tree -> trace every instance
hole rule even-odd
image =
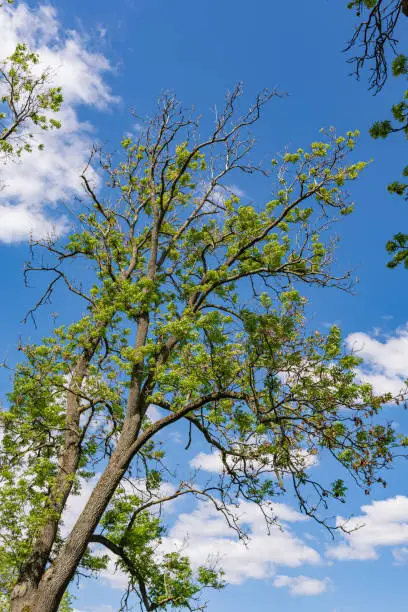
[[[30,51],[25,44],[18,44],[13,54],[0,64],[0,160],[4,162],[13,156],[20,157],[23,152],[31,152],[35,141],[35,130],[59,129],[61,124],[54,116],[61,108],[63,99],[61,87],[48,87],[51,75],[49,70],[44,70],[38,73],[35,70],[39,63],[39,58],[37,54]],[[37,143],[38,149],[43,149],[43,144]]]
[[[84,306],[83,315],[69,325],[56,327],[41,343],[22,346],[25,358],[16,368],[8,405],[1,414],[3,435],[0,471],[1,589],[13,612],[55,611],[76,573],[95,575],[109,560],[95,545],[116,556],[130,583],[122,605],[134,591],[147,611],[172,608],[203,609],[201,589],[223,587],[222,575],[214,565],[193,569],[182,551],[167,554],[159,549],[165,528],[157,511],[170,500],[188,495],[211,501],[242,536],[235,508],[241,498],[261,505],[267,523],[273,523],[273,497],[293,490],[303,512],[331,528],[324,515],[329,499],[345,500],[346,484],[340,479],[319,483],[308,474],[307,459],[321,452],[334,458],[368,493],[373,483],[384,483],[380,470],[390,465],[395,437],[392,428],[379,422],[378,415],[388,396],[376,397],[369,385],[355,382],[356,356],[343,353],[339,328],[333,327],[327,336],[309,332],[300,285],[348,287],[350,279],[332,271],[328,225],[338,215],[352,212],[343,185],[356,179],[365,162],[347,163],[345,158],[355,145],[356,132],[338,138],[332,129],[307,150],[299,149],[273,161],[275,180],[273,199],[257,206],[241,200],[231,181],[234,176],[264,171],[248,159],[254,142],[248,131],[275,92],[261,94],[247,112],[239,113],[240,86],[226,96],[226,102],[207,138],[200,138],[200,122],[170,95],[162,96],[156,112],[136,138],[125,137],[115,157],[95,148],[90,161],[106,178],[106,187],[100,196],[83,171],[84,197],[77,212],[76,228],[66,240],[46,239],[32,245],[35,257],[25,271],[51,274],[50,281],[36,307],[49,300],[59,280]],[[220,454],[224,470],[217,481],[202,484],[198,478],[187,479],[172,472],[161,432],[184,422],[187,427],[187,450],[199,437]],[[79,518],[67,534],[62,531],[66,501],[99,471],[98,479]],[[171,473],[172,490],[167,492],[163,484]],[[151,406],[162,411],[152,416]]]
[[[396,37],[396,31],[400,21],[401,15],[408,17],[408,2],[404,0],[355,0],[348,3],[348,7],[355,10],[360,20],[353,36],[348,45],[347,50],[357,47],[360,53],[348,60],[355,64],[355,73],[358,79],[366,64],[369,68],[369,86],[378,94],[384,86],[388,77],[390,67],[393,76],[406,79],[408,75],[408,56],[399,52],[399,41]],[[401,132],[408,137],[408,88],[403,93],[400,101],[392,106],[392,118],[375,122],[370,129],[371,136],[375,139],[387,137],[391,134]],[[393,256],[388,265],[392,269],[402,263],[408,268],[408,234],[399,232],[386,245],[387,251]],[[388,191],[408,199],[408,184],[405,179],[408,175],[408,165],[402,170],[403,180],[395,181],[388,186]],[[390,55],[395,55],[391,62]]]

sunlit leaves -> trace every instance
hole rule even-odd
[[[246,159],[253,142],[242,134],[260,109],[256,106],[240,124],[232,119],[240,89],[227,97],[226,109],[208,140],[200,143],[196,121],[185,119],[180,105],[171,97],[164,96],[158,114],[136,138],[124,137],[117,159],[96,149],[93,159],[106,174],[105,190],[98,195],[86,176],[82,177],[87,198],[81,205],[75,230],[65,241],[40,243],[55,264],[45,268],[85,303],[81,317],[69,325],[57,327],[41,344],[21,346],[25,358],[14,376],[14,388],[2,417],[5,433],[2,451],[9,461],[0,465],[5,509],[0,522],[7,525],[6,513],[14,518],[3,540],[10,575],[28,559],[42,527],[53,519],[59,527],[49,552],[51,556],[64,549],[60,520],[63,491],[79,494],[84,483],[109,462],[117,480],[114,493],[100,506],[99,525],[89,542],[109,546],[146,609],[193,607],[203,587],[221,588],[223,575],[211,565],[193,572],[187,557],[180,552],[164,553],[160,548],[165,528],[160,516],[163,480],[171,478],[177,495],[194,494],[208,497],[225,512],[242,498],[263,505],[292,487],[302,511],[320,520],[329,498],[344,499],[346,490],[340,482],[314,482],[307,473],[319,454],[330,454],[366,489],[379,481],[378,471],[392,460],[393,430],[374,423],[386,397],[375,397],[370,386],[356,382],[357,358],[344,354],[340,330],[334,326],[326,335],[309,328],[302,285],[347,287],[348,278],[332,274],[329,222],[353,210],[344,187],[359,176],[367,163],[348,161],[359,132],[349,132],[340,137],[331,128],[309,147],[285,153],[273,165],[272,183],[265,199],[251,202],[225,178],[233,171],[256,172]],[[184,419],[188,428],[187,450],[200,437],[220,453],[223,470],[209,492],[192,476],[188,483],[171,470],[171,457],[159,430]],[[80,569],[93,575],[105,567],[108,560],[90,547],[80,561]],[[72,447],[77,453],[68,473],[59,467]],[[70,261],[77,272],[86,266],[88,278],[82,283],[71,273]],[[43,258],[27,265],[27,272],[44,268]],[[150,416],[153,407],[162,409],[160,415]],[[21,473],[9,468],[18,464]]]
[[[42,150],[43,145],[36,142],[35,131],[40,130],[59,129],[61,125],[60,121],[55,118],[55,114],[60,110],[63,100],[62,92],[60,87],[49,87],[50,74],[48,70],[38,71],[39,59],[37,54],[30,51],[25,44],[19,43],[13,54],[0,64],[0,152],[8,156],[14,154],[20,157],[23,152],[31,152],[34,146]]]

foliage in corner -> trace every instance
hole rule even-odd
[[[13,54],[0,64],[0,158],[6,159],[14,155],[20,157],[23,152],[31,152],[34,146],[41,150],[44,144],[36,143],[36,133],[51,129],[59,129],[62,123],[53,116],[61,109],[63,98],[61,87],[48,87],[51,76],[50,70],[39,70],[39,58],[37,54],[30,51],[25,44],[19,43]]]
[[[369,68],[369,82],[370,88],[376,93],[381,91],[387,81],[390,65],[392,76],[401,78],[406,82],[408,74],[408,56],[398,50],[399,41],[395,34],[400,21],[401,15],[408,17],[408,0],[354,0],[348,3],[348,9],[354,9],[359,20],[354,34],[347,47],[347,51],[356,47],[358,51],[357,55],[348,60],[355,65],[355,73],[358,78],[366,64]],[[376,121],[370,129],[370,134],[374,139],[385,138],[394,133],[401,132],[408,138],[408,88],[402,92],[401,100],[392,106],[390,119]],[[408,234],[399,231],[386,245],[386,249],[393,257],[387,265],[392,269],[403,263],[408,268]],[[408,175],[408,165],[402,171],[402,180],[397,180],[388,185],[389,192],[408,199],[408,184],[405,179]],[[392,62],[389,55],[394,55]]]

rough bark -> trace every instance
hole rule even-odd
[[[191,409],[162,418],[161,423],[140,434],[141,423],[146,410],[146,400],[155,385],[155,367],[148,368],[142,360],[135,364],[130,379],[126,415],[119,440],[108,464],[71,532],[50,564],[50,556],[54,546],[60,518],[71,490],[74,476],[77,470],[81,447],[81,434],[79,426],[80,408],[79,397],[75,393],[75,385],[80,386],[84,380],[98,344],[109,321],[97,325],[91,337],[92,346],[79,361],[75,372],[72,393],[68,392],[67,413],[67,431],[65,444],[60,460],[60,471],[50,497],[54,513],[33,545],[33,554],[22,569],[12,595],[11,612],[56,612],[65,591],[76,571],[104,512],[134,457],[144,443],[161,427],[178,419]],[[225,112],[217,120],[216,128],[210,140],[195,146],[183,163],[168,189],[169,198],[163,206],[164,195],[167,188],[163,172],[159,172],[161,188],[157,187],[156,167],[166,146],[171,142],[179,130],[193,123],[180,118],[176,119],[176,125],[168,127],[168,111],[164,111],[156,145],[151,148],[151,194],[147,199],[153,211],[154,220],[150,237],[150,253],[146,273],[150,281],[155,279],[158,265],[162,265],[167,258],[168,248],[159,258],[159,243],[160,229],[166,213],[177,194],[177,187],[194,156],[203,149],[218,144],[231,143],[227,148],[228,164],[213,181],[211,189],[215,189],[216,181],[236,166],[241,168],[242,153],[240,147],[246,147],[246,140],[235,145],[235,137],[241,127],[249,126],[258,119],[260,108],[273,94],[258,98],[256,104],[239,122],[223,133],[234,111],[234,102],[240,94],[239,87],[227,99]],[[149,332],[149,314],[147,306],[135,315],[137,322],[135,345],[136,350],[144,346]],[[161,366],[165,363],[178,340],[172,335],[159,350],[155,366]],[[137,263],[137,240],[128,268],[122,271],[119,280],[130,278]],[[204,196],[201,202],[173,239],[180,237],[208,199]],[[110,219],[83,176],[86,188],[97,208],[106,220]],[[188,308],[192,307],[199,292],[189,301]],[[131,228],[130,241],[134,239],[133,233],[135,221]],[[230,160],[230,156],[235,150],[236,145],[236,159]],[[167,129],[169,133],[168,140],[162,141]]]
[[[21,582],[16,587],[11,609],[12,612],[56,612],[65,591],[76,570],[92,536],[110,500],[126,471],[133,455],[129,450],[137,435],[140,427],[140,417],[133,417],[126,425],[121,439],[106,469],[98,482],[76,524],[51,567],[46,571],[37,587],[29,586],[25,589]]]
[[[11,608],[12,612],[29,612],[41,608],[33,607],[38,587],[46,569],[54,542],[57,534],[60,518],[72,489],[75,474],[77,470],[80,454],[80,431],[79,427],[80,415],[78,395],[75,391],[76,387],[80,387],[86,375],[89,363],[94,349],[82,355],[78,362],[73,374],[71,386],[67,394],[66,411],[67,417],[64,449],[60,456],[59,467],[55,483],[51,492],[49,502],[50,516],[43,528],[38,535],[33,545],[32,553],[20,572],[19,578],[13,590]]]

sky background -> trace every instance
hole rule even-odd
[[[397,179],[404,164],[406,142],[397,137],[374,143],[367,134],[372,121],[387,116],[388,108],[399,98],[401,82],[391,80],[381,95],[374,97],[367,91],[367,81],[352,79],[343,49],[353,30],[354,19],[342,0],[280,1],[208,0],[204,3],[156,0],[72,0],[68,2],[18,4],[16,8],[0,11],[0,58],[11,53],[17,41],[26,41],[54,71],[55,82],[63,84],[65,99],[62,131],[45,136],[46,150],[0,170],[5,187],[0,193],[0,260],[4,298],[0,301],[0,360],[16,363],[18,337],[35,340],[51,322],[50,311],[58,312],[60,320],[69,320],[78,306],[57,296],[53,306],[38,315],[38,329],[20,322],[38,297],[41,278],[29,290],[23,286],[23,265],[28,256],[28,234],[43,235],[54,225],[62,231],[70,226],[65,206],[80,192],[78,176],[94,141],[114,150],[124,133],[137,129],[130,108],[142,117],[152,112],[159,93],[171,89],[188,106],[194,105],[203,116],[203,132],[210,123],[214,104],[221,105],[225,91],[241,80],[245,85],[244,104],[265,87],[286,91],[286,96],[271,101],[256,129],[256,155],[267,162],[279,151],[304,147],[317,138],[319,128],[333,126],[340,132],[358,128],[362,135],[355,155],[372,163],[352,187],[351,198],[356,202],[356,212],[335,227],[340,239],[337,256],[344,269],[352,269],[359,280],[353,295],[330,290],[312,292],[308,309],[317,329],[336,321],[342,328],[348,347],[358,347],[366,361],[361,377],[371,381],[378,391],[398,391],[408,374],[408,317],[407,294],[408,271],[386,269],[385,243],[395,232],[407,230],[406,203],[386,192],[386,184]],[[209,549],[219,554],[232,585],[220,593],[208,593],[209,612],[259,610],[331,612],[406,611],[408,547],[408,513],[407,466],[402,459],[389,478],[389,487],[368,498],[353,489],[347,507],[332,506],[332,516],[355,516],[355,525],[364,523],[366,528],[332,541],[328,534],[296,513],[288,497],[279,510],[284,528],[267,537],[260,517],[252,507],[241,509],[253,539],[247,549],[235,542],[225,525],[204,506],[174,506],[168,512],[168,546],[189,536],[189,551],[194,562],[204,561]],[[97,583],[80,583],[75,604],[79,612],[115,612],[124,578],[106,572]],[[217,458],[207,449],[195,448],[187,460],[181,451],[184,432],[170,432],[167,441],[174,459],[210,473],[217,470]],[[272,199],[269,179],[252,178],[239,185],[255,203]],[[387,417],[402,429],[405,421],[402,411],[389,407]],[[86,494],[73,501],[67,524],[78,514]],[[9,373],[0,373],[0,397],[3,401],[9,385]],[[310,468],[323,475],[330,467],[322,462]]]

